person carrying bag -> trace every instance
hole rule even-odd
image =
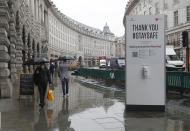
[[[37,84],[40,96],[40,102],[39,106],[42,108],[43,108],[45,104],[44,100],[48,84],[48,81],[50,86],[51,86],[51,80],[49,71],[45,64],[46,63],[40,63],[40,66],[37,67],[35,71],[33,77],[34,75],[34,82],[36,86]]]

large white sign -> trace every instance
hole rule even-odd
[[[151,106],[153,109],[157,109],[164,110],[165,108],[165,57],[164,24],[164,16],[127,16],[126,19],[126,98],[127,110],[132,110],[136,108],[145,108],[150,109]]]

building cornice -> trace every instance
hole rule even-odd
[[[178,32],[182,32],[186,30],[189,30],[190,24],[190,22],[187,23],[183,24],[182,24],[172,28],[166,29],[167,36],[169,34],[170,34]]]
[[[138,2],[140,2],[140,0],[129,0],[129,1],[126,6],[124,15],[123,22],[124,28],[125,26],[126,16],[129,15],[129,14],[133,8],[137,5]]]

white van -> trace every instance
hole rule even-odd
[[[99,67],[102,68],[106,68],[106,60],[105,59],[101,59],[100,62]]]
[[[180,60],[178,56],[177,56],[175,51],[173,47],[174,46],[166,46],[166,70],[169,71],[181,70],[184,71],[185,70],[185,66],[184,62]]]

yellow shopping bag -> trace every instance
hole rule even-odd
[[[54,99],[54,97],[53,92],[51,88],[49,88],[48,93],[48,100],[49,100],[53,101]]]

